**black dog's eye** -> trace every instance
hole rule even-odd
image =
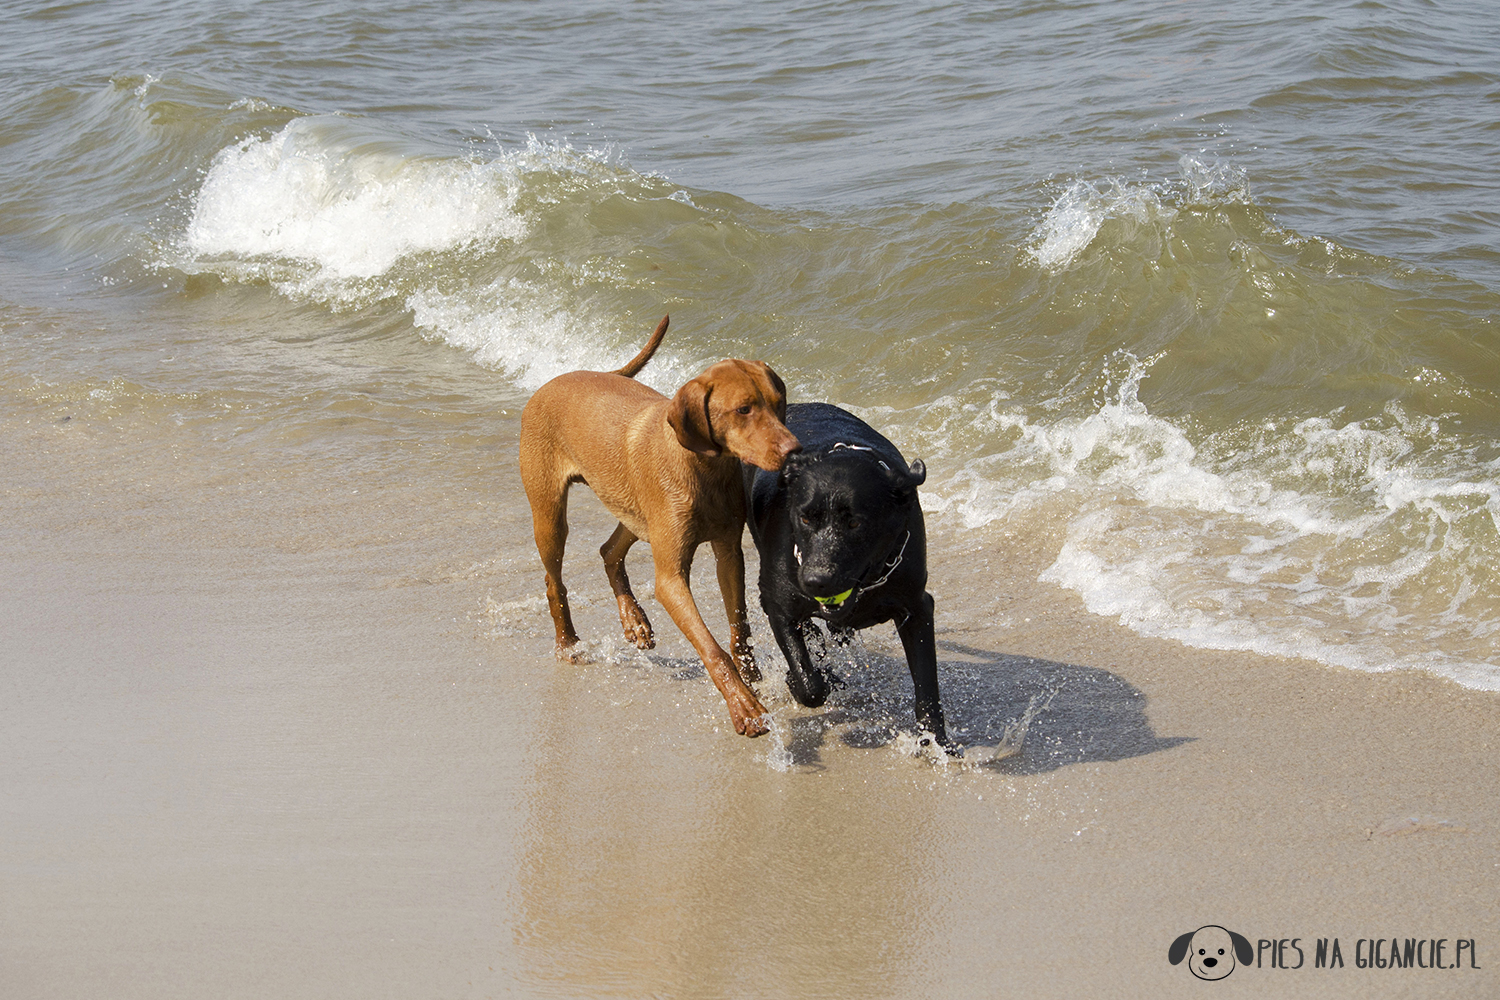
[[[1225,952],[1225,950],[1221,948],[1219,949],[1218,950],[1218,954],[1223,955]]]
[[[811,523],[810,518],[803,514],[800,518],[801,523],[805,525],[810,525]]]
[[[1206,953],[1206,949],[1200,948],[1199,950],[1199,954],[1202,955]]]
[[[861,522],[856,518],[850,518],[847,523],[848,529],[853,530],[858,528]]]

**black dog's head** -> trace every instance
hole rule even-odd
[[[842,606],[860,587],[869,587],[893,560],[908,531],[909,519],[918,502],[916,490],[925,480],[925,467],[919,459],[908,468],[893,467],[869,449],[839,448],[818,456],[791,455],[782,469],[791,521],[798,589],[830,609]]]
[[[1250,964],[1255,956],[1247,938],[1217,925],[1208,925],[1177,937],[1169,948],[1169,960],[1172,965],[1178,965],[1186,956],[1189,960],[1189,968],[1196,977],[1206,980],[1218,980],[1226,977],[1236,968],[1236,957],[1240,964]]]

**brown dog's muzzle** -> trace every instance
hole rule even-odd
[[[782,468],[788,456],[801,451],[801,445],[797,438],[783,426],[780,433],[758,455],[748,460],[755,466],[769,472],[777,472]]]

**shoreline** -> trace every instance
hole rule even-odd
[[[619,650],[611,601],[586,539],[608,528],[596,503],[578,502],[569,568],[580,634],[599,644],[599,662],[572,669],[556,663],[524,510],[504,501],[508,460],[463,484],[434,484],[409,503],[331,494],[323,470],[286,471],[276,500],[203,494],[208,466],[136,468],[126,456],[63,446],[7,431],[8,513],[1,539],[5,743],[0,966],[10,997],[58,997],[110,990],[114,996],[779,996],[969,994],[1026,989],[1039,995],[1197,995],[1198,981],[1165,958],[1174,938],[1208,923],[1245,933],[1264,962],[1229,979],[1246,995],[1473,996],[1493,991],[1500,948],[1500,803],[1492,784],[1500,762],[1500,696],[1413,672],[1374,674],[1139,637],[1084,611],[1076,595],[1036,582],[1024,558],[992,546],[986,557],[1009,568],[974,586],[974,555],[934,532],[938,641],[948,719],[989,741],[1045,694],[1019,758],[986,767],[910,758],[882,727],[909,707],[910,686],[893,632],[868,630],[847,688],[826,710],[802,710],[770,691],[783,743],[734,737],[719,698],[653,599],[662,646],[648,657]],[[1357,941],[1472,940],[1475,969],[1357,968]],[[694,580],[712,629],[723,629],[705,552]],[[1344,968],[1311,969],[1316,942],[1338,940]]]

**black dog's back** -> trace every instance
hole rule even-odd
[[[872,448],[879,458],[892,465],[905,468],[905,461],[898,449],[875,429],[854,414],[831,404],[815,402],[788,405],[788,428],[794,421],[807,437],[799,437],[805,451],[816,453],[831,448],[840,443]]]
[[[840,408],[823,402],[788,405],[786,424],[803,446],[779,474],[743,467],[749,524],[760,558],[760,601],[788,665],[787,686],[802,705],[818,706],[827,698],[831,675],[811,659],[805,640],[815,629],[811,619],[822,618],[838,633],[895,620],[913,678],[918,722],[944,745],[948,743],[938,694],[932,600],[926,589],[925,529],[916,490],[926,477],[920,460],[908,465],[898,449],[865,421]]]

